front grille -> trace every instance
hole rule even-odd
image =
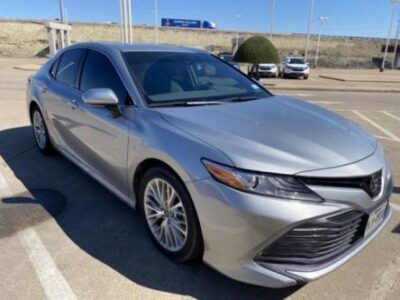
[[[277,264],[302,265],[318,265],[332,260],[339,256],[351,248],[363,235],[364,230],[367,217],[361,212],[352,210],[330,217],[318,219],[303,224],[294,228],[265,249],[256,258],[257,261]]]
[[[382,187],[382,170],[374,173],[370,175],[362,177],[346,178],[320,178],[302,177],[301,179],[305,184],[312,185],[327,186],[338,187],[359,188],[364,190],[369,196],[373,198],[379,195],[381,191]]]

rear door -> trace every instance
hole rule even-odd
[[[123,192],[127,192],[127,165],[128,135],[129,127],[133,122],[126,113],[118,117],[113,116],[109,108],[89,105],[82,102],[82,94],[86,91],[93,88],[110,88],[118,96],[120,107],[125,107],[131,105],[131,101],[123,83],[111,60],[102,53],[92,50],[88,50],[83,64],[79,88],[81,92],[80,98],[78,96],[77,108],[71,112],[71,120],[74,125],[70,130],[72,137],[70,146],[74,154],[89,167],[109,183]]]
[[[65,52],[55,63],[50,70],[50,84],[40,90],[42,100],[46,109],[47,116],[49,120],[49,130],[56,144],[64,150],[70,152],[71,150],[69,146],[71,143],[71,129],[77,124],[74,124],[70,117],[70,111],[74,108],[76,100],[77,100],[81,93],[78,89],[78,76],[83,56],[86,51],[85,49],[72,49]]]

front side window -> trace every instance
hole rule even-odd
[[[173,101],[176,104],[188,102],[196,102],[223,101],[228,99],[250,97],[255,99],[270,96],[270,94],[243,74],[209,54],[203,53],[169,52],[161,52],[126,52],[123,54],[129,70],[136,83],[142,91],[145,96],[149,106],[154,106],[166,104]]]
[[[64,53],[61,58],[59,65],[57,69],[56,80],[66,84],[72,87],[76,87],[77,81],[77,77],[82,56],[85,50],[81,49],[73,49]]]
[[[83,91],[94,88],[108,88],[114,91],[118,99],[120,104],[129,104],[128,94],[118,74],[113,65],[107,57],[100,53],[96,51],[89,50],[83,67],[80,88]]]

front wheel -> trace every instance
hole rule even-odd
[[[179,262],[185,262],[194,260],[200,258],[203,252],[203,245],[199,223],[197,217],[191,198],[182,182],[172,172],[165,168],[159,167],[154,167],[147,171],[141,181],[139,191],[139,198],[141,211],[145,219],[148,229],[155,244],[164,254],[173,260]]]

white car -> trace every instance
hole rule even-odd
[[[286,57],[283,61],[281,67],[281,73],[280,73],[283,78],[299,78],[308,79],[310,71],[309,65],[308,61],[307,63],[304,58],[300,57]]]
[[[261,77],[273,77],[275,78],[279,76],[279,69],[277,65],[272,63],[264,63],[259,65],[259,72]]]
[[[275,78],[279,76],[279,68],[276,64],[272,63],[263,63],[259,64],[259,76],[262,77],[273,77]],[[254,77],[256,71],[255,69],[255,65],[253,65],[249,71],[248,73]]]

